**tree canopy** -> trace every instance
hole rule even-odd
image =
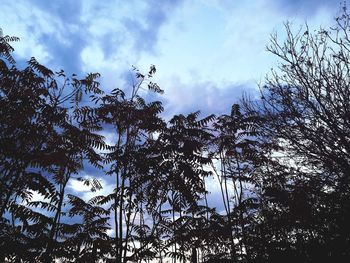
[[[134,68],[135,81],[131,89],[115,89],[108,93],[100,86],[98,73],[89,73],[83,79],[74,74],[68,77],[64,71],[54,72],[31,57],[24,68],[19,68],[14,58],[11,42],[20,40],[16,37],[0,36],[0,262],[7,262],[138,262],[246,262],[346,262],[350,257],[350,61],[349,17],[345,10],[342,16],[336,19],[336,27],[312,31],[306,26],[296,33],[286,24],[287,39],[281,42],[273,35],[268,50],[279,59],[280,64],[268,76],[264,85],[260,88],[261,98],[255,101],[243,96],[240,103],[233,104],[229,113],[218,116],[212,115],[201,117],[200,112],[176,115],[167,121],[161,116],[164,109],[161,101],[146,100],[140,91],[145,89],[156,97],[164,92],[152,79],[157,69],[152,65],[146,74]],[[218,181],[223,210],[209,206],[208,177]],[[72,191],[68,186],[74,180],[90,188],[90,199]],[[112,190],[101,193],[103,177],[113,182]],[[85,176],[86,167],[94,167],[100,176]],[[107,140],[103,135],[107,130],[114,140]]]

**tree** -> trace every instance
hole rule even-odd
[[[28,62],[28,66],[24,69],[18,69],[11,55],[13,49],[7,42],[17,39],[6,36],[0,40],[1,54],[5,59],[0,59],[0,100],[1,110],[0,125],[1,129],[0,138],[1,149],[0,155],[1,182],[0,186],[1,244],[1,261],[12,257],[17,260],[37,261],[39,257],[48,262],[55,258],[54,251],[59,244],[59,239],[64,237],[64,225],[61,220],[64,215],[63,208],[66,196],[65,189],[70,178],[82,169],[85,160],[98,167],[101,159],[95,150],[104,148],[104,143],[101,136],[93,133],[99,126],[92,122],[79,122],[79,103],[84,93],[101,93],[95,80],[98,75],[90,74],[84,79],[79,80],[74,75],[70,78],[66,77],[63,71],[55,73],[32,58]],[[34,193],[41,195],[45,200],[41,201],[32,200]],[[52,217],[46,213],[53,213]],[[62,80],[63,85],[58,84]],[[66,107],[70,104],[75,106]]]
[[[159,183],[161,187],[158,195],[164,199],[164,203],[162,207],[167,207],[161,211],[164,218],[163,225],[167,227],[169,231],[168,239],[165,244],[166,254],[173,258],[173,262],[179,261],[186,262],[187,257],[186,252],[196,253],[197,249],[202,245],[198,235],[195,230],[201,220],[197,218],[201,209],[199,204],[206,194],[205,183],[205,179],[212,173],[204,167],[210,165],[210,158],[207,153],[208,151],[208,144],[212,137],[208,125],[214,120],[215,116],[211,115],[198,120],[199,112],[194,112],[186,116],[182,115],[176,115],[169,121],[169,125],[159,136],[158,142],[160,145],[159,151],[161,158],[159,165],[160,175],[162,179]]]
[[[141,165],[140,153],[144,152],[153,139],[155,133],[161,131],[164,124],[159,115],[163,110],[162,104],[158,101],[147,103],[139,94],[141,88],[146,84],[150,91],[157,93],[163,92],[156,84],[150,81],[150,79],[156,71],[155,67],[151,66],[148,74],[141,74],[136,68],[136,82],[132,87],[130,98],[121,89],[115,89],[111,93],[100,98],[96,98],[96,102],[100,104],[96,112],[99,119],[103,124],[113,130],[116,143],[110,146],[108,151],[104,156],[105,164],[111,166],[108,175],[115,177],[115,187],[114,192],[106,196],[101,196],[96,198],[96,203],[101,204],[110,203],[110,210],[113,214],[115,235],[114,242],[114,255],[117,262],[125,262],[136,255],[129,255],[132,250],[130,244],[134,244],[136,234],[134,226],[136,215],[142,215],[143,211],[142,207],[147,200],[142,193],[145,186],[148,183],[141,171],[147,171],[147,168],[140,169]]]
[[[284,182],[278,186],[265,188],[263,198],[270,204],[264,208],[265,213],[270,213],[274,218],[267,219],[272,226],[272,220],[278,219],[278,230],[281,234],[271,230],[271,238],[278,242],[279,251],[272,248],[268,251],[270,262],[287,258],[292,254],[310,262],[324,259],[342,261],[349,257],[350,231],[346,222],[349,218],[350,176],[350,132],[350,73],[349,69],[350,49],[350,40],[348,36],[350,18],[344,7],[343,15],[336,19],[336,26],[328,30],[322,29],[313,32],[306,26],[295,34],[287,23],[286,25],[287,39],[281,44],[274,35],[268,50],[279,58],[281,63],[278,69],[272,71],[261,91],[261,101],[254,103],[245,103],[250,112],[261,115],[264,122],[261,122],[266,137],[278,142],[282,149],[279,154],[280,163],[287,158],[294,161],[290,164],[284,163]]]
[[[99,74],[89,74],[81,80],[75,75],[67,77],[63,71],[54,72],[31,57],[24,69],[17,68],[10,43],[18,38],[0,36],[0,262],[50,262],[57,260],[68,262],[149,262],[153,260],[179,262],[267,262],[271,263],[292,260],[300,262],[345,262],[350,256],[350,104],[350,17],[344,9],[343,15],[337,19],[335,28],[311,32],[307,26],[295,34],[287,23],[287,40],[281,44],[274,35],[268,50],[281,59],[280,67],[272,71],[261,91],[261,99],[254,102],[245,97],[240,104],[234,104],[229,114],[199,118],[199,112],[174,116],[167,122],[161,118],[163,107],[160,101],[148,101],[142,96],[145,87],[156,96],[164,91],[151,80],[156,71],[153,65],[146,75],[135,69],[136,76],[130,93],[115,88],[109,95],[101,91],[98,80]],[[87,162],[114,179],[114,190],[104,195],[95,195],[89,200],[71,192],[68,187],[71,180],[77,180],[90,187],[92,192],[103,188],[98,179],[81,175]],[[208,189],[205,178],[213,175],[219,180],[224,212],[208,206]],[[114,135],[113,143],[108,144],[102,134],[104,130]]]

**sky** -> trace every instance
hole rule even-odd
[[[104,89],[125,88],[128,84],[132,75],[131,69],[133,65],[145,72],[152,63],[157,69],[155,80],[166,92],[162,99],[169,115],[199,110],[204,114],[228,112],[232,103],[241,97],[242,92],[253,93],[264,80],[266,74],[277,65],[277,59],[266,51],[266,46],[272,33],[276,32],[282,41],[284,37],[284,22],[290,21],[296,30],[307,22],[311,28],[331,25],[340,8],[341,0],[253,0],[249,1],[227,0],[132,0],[125,1],[63,0],[48,1],[43,0],[2,0],[0,20],[0,26],[6,35],[14,35],[20,37],[21,41],[15,44],[17,60],[27,60],[33,56],[40,62],[55,70],[64,69],[68,74],[76,73],[81,76],[92,71],[102,73],[102,82]]]
[[[146,72],[150,65],[156,65],[157,71],[154,81],[166,92],[162,98],[167,116],[201,110],[203,115],[214,113],[219,114],[229,112],[232,104],[238,101],[244,92],[255,96],[259,85],[263,84],[266,75],[270,70],[278,65],[278,59],[265,50],[272,33],[276,33],[281,41],[285,38],[284,23],[289,21],[296,31],[307,22],[311,29],[317,29],[321,26],[328,27],[334,24],[334,19],[339,13],[342,1],[336,0],[156,0],[103,0],[57,0],[53,1],[41,0],[1,0],[0,27],[5,35],[12,35],[20,37],[21,41],[14,44],[15,56],[18,61],[28,60],[33,56],[41,63],[56,71],[63,69],[69,74],[77,73],[80,77],[90,72],[101,72],[102,87],[107,91],[117,88],[126,88],[132,76],[132,65]],[[88,189],[83,188],[75,181],[69,186],[88,195]],[[218,189],[212,184],[214,195]]]

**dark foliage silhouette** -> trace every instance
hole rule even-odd
[[[264,122],[261,123],[265,136],[279,142],[279,163],[286,167],[278,173],[272,174],[278,181],[272,185],[268,184],[262,188],[262,194],[265,204],[262,208],[266,221],[258,227],[265,230],[269,239],[260,241],[267,262],[276,262],[287,259],[306,262],[344,262],[350,258],[349,227],[346,223],[349,219],[349,103],[349,40],[348,36],[349,24],[349,16],[344,9],[343,15],[336,19],[336,26],[329,30],[322,29],[313,34],[308,27],[294,35],[287,23],[287,40],[283,43],[279,43],[276,37],[272,37],[272,43],[267,49],[281,59],[279,71],[273,71],[262,90],[262,99],[254,105],[245,102],[250,111],[261,115]]]
[[[99,86],[99,73],[91,73],[81,80],[77,75],[67,76],[64,71],[54,72],[31,57],[24,68],[18,68],[10,42],[19,41],[17,37],[0,36],[0,262],[170,262],[174,263],[225,262],[347,262],[350,257],[350,82],[350,40],[348,35],[350,18],[345,8],[343,14],[335,20],[336,26],[328,30],[321,29],[312,33],[307,26],[295,34],[286,23],[287,39],[282,43],[273,35],[268,50],[280,59],[279,68],[272,71],[261,88],[261,99],[253,101],[245,97],[238,104],[233,104],[230,113],[219,116],[211,115],[202,118],[199,112],[174,116],[167,121],[162,118],[163,106],[161,102],[149,98],[158,98],[164,91],[152,80],[157,69],[152,65],[146,74],[133,67],[135,75],[131,89],[115,89],[106,95]],[[210,207],[209,178],[217,180],[222,202],[222,211],[217,207]],[[73,183],[90,189],[87,195],[74,192]],[[85,174],[86,166],[92,166],[99,175],[98,179]],[[104,187],[104,182],[109,182],[111,187]],[[111,135],[108,141],[102,134]]]

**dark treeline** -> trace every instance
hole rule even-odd
[[[11,42],[19,40],[15,37],[3,36],[0,40],[0,262],[170,262],[174,263],[191,262],[347,262],[350,257],[350,19],[346,12],[335,21],[336,26],[329,30],[310,31],[307,27],[294,34],[287,24],[287,39],[282,43],[273,35],[268,50],[279,58],[280,66],[272,71],[261,89],[261,99],[252,101],[244,97],[239,104],[234,104],[228,114],[201,118],[199,112],[174,116],[167,122],[160,116],[164,109],[159,101],[146,101],[141,95],[147,90],[157,96],[164,91],[151,80],[156,71],[154,66],[145,74],[135,69],[135,83],[128,92],[116,88],[106,95],[98,82],[99,74],[90,74],[81,79],[75,75],[66,76],[64,71],[54,72],[32,58],[23,69],[18,68],[12,54]],[[93,166],[99,175],[113,183],[113,191],[101,196],[96,194],[102,187],[99,177],[83,176],[86,166]],[[211,206],[207,178],[215,178],[221,190],[221,209]],[[91,188],[91,200],[86,200],[67,187],[72,180],[78,181]],[[114,143],[106,141],[102,134],[108,130]]]

